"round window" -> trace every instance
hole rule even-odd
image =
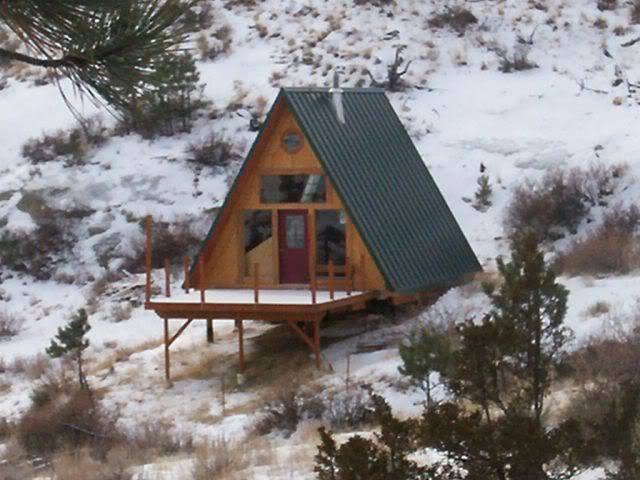
[[[290,153],[294,153],[301,149],[303,144],[303,140],[301,135],[299,132],[291,130],[285,133],[282,138],[282,144],[285,150]]]

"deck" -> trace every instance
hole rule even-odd
[[[311,321],[322,318],[328,313],[335,313],[364,308],[369,300],[377,297],[377,292],[318,291],[314,293],[308,290],[263,289],[258,292],[248,289],[208,289],[203,292],[197,291],[170,296],[152,297],[145,305],[147,309],[154,310],[161,318],[210,319],[232,319],[278,321]]]

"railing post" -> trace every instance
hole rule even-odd
[[[366,285],[365,258],[364,254],[361,254],[360,259],[361,279],[361,291],[365,292],[366,288]]]
[[[350,258],[346,258],[345,265],[345,272],[346,288],[346,292],[348,296],[351,296],[353,288],[353,282],[352,267]]]
[[[334,300],[335,296],[334,277],[335,272],[334,271],[334,266],[333,261],[330,260],[328,265],[329,283],[329,295],[331,300]]]
[[[165,258],[164,262],[165,278],[165,295],[167,298],[171,296],[170,283],[171,280],[170,275],[170,263],[168,258]]]
[[[198,265],[199,277],[200,299],[201,303],[205,304],[205,284],[204,265],[204,261],[202,257],[200,255]]]
[[[145,267],[146,271],[145,294],[146,302],[149,302],[151,298],[151,277],[152,255],[151,229],[152,225],[152,219],[151,215],[147,215],[145,221],[145,230],[146,234],[145,247]]]
[[[189,261],[189,257],[188,256],[184,256],[183,260],[184,272],[184,289],[186,293],[189,293],[190,287],[189,269],[190,269]]]
[[[254,262],[254,303],[258,304],[259,302],[259,264]]]
[[[316,266],[316,260],[315,256],[312,252],[309,256],[309,279],[311,294],[311,300],[314,305],[317,303],[317,289]]]

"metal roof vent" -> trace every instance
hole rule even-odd
[[[331,93],[333,106],[338,120],[342,125],[346,123],[344,111],[343,100],[342,96],[343,90],[339,86],[339,71],[335,69],[333,79],[333,87],[329,89],[329,93]]]

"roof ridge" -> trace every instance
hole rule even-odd
[[[334,87],[281,87],[281,90],[285,92],[292,92],[305,93],[328,92]],[[343,92],[356,93],[383,93],[386,91],[382,88],[376,87],[339,87]]]

